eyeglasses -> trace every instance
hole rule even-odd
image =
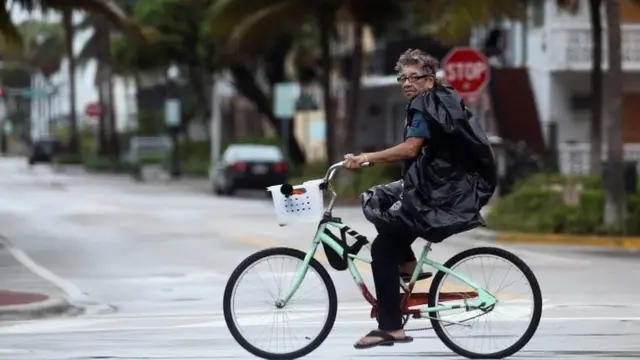
[[[397,82],[401,84],[405,82],[407,79],[412,83],[413,83],[419,80],[430,76],[431,75],[413,75],[407,76],[403,75],[397,77]]]

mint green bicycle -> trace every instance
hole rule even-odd
[[[327,270],[314,256],[322,243],[330,265],[337,270],[349,270],[364,298],[371,306],[370,318],[376,318],[376,302],[355,264],[355,260],[370,263],[369,259],[359,255],[362,248],[372,248],[367,238],[343,223],[341,219],[331,215],[337,196],[330,183],[336,170],[344,165],[340,162],[331,166],[323,179],[310,181],[298,186],[285,185],[270,187],[280,226],[293,222],[320,221],[309,250],[305,253],[296,249],[283,247],[265,249],[249,256],[232,272],[224,291],[223,308],[225,322],[234,339],[247,351],[258,357],[266,359],[292,359],[305,356],[320,346],[328,336],[336,321],[338,302],[336,288]],[[541,290],[533,272],[519,257],[503,249],[491,247],[472,248],[458,253],[443,264],[428,258],[433,243],[427,242],[417,260],[418,265],[408,281],[401,277],[399,290],[405,326],[410,319],[429,319],[432,326],[405,330],[412,331],[433,329],[441,341],[451,350],[461,356],[472,359],[495,359],[508,357],[518,352],[530,341],[537,329],[541,318],[542,302]],[[504,271],[507,265],[511,265],[528,284],[529,301],[505,288],[514,283],[506,280],[513,270]],[[476,327],[478,320],[494,320],[503,314],[507,318],[497,321],[499,332],[495,335],[472,335],[468,332]],[[502,283],[497,288],[487,285],[476,285],[480,280],[471,281],[470,277],[489,267],[499,270],[499,274],[494,277]],[[470,349],[470,342],[489,340],[490,345],[503,342],[517,325],[522,325],[522,332],[505,345],[489,351],[484,345],[477,349]],[[270,299],[262,301],[256,297],[256,291],[264,288],[264,278],[275,278],[276,273],[281,276],[275,289],[267,290]],[[246,330],[268,330],[276,339],[268,339],[266,347],[254,344],[262,338],[242,334]],[[306,296],[316,295],[328,305],[326,311],[314,305],[316,301],[295,299],[300,294]],[[272,258],[282,258],[296,264],[286,272],[283,265],[276,266],[271,263]],[[428,293],[413,292],[416,282],[431,281]],[[260,279],[263,285],[250,288],[247,295],[241,294],[243,284]],[[432,281],[429,274],[422,272],[425,265],[438,270]],[[327,208],[323,209],[323,193],[331,193],[331,199]],[[259,322],[266,319],[275,320],[275,324],[267,328]],[[467,263],[482,258],[494,258],[474,266]],[[459,328],[465,333],[459,340],[451,332]],[[291,349],[280,341],[297,340]],[[462,283],[456,286],[445,282],[449,277]],[[471,275],[461,275],[462,267],[471,270]],[[248,314],[248,318],[241,322],[238,312]],[[236,300],[248,300],[248,305],[236,305]],[[306,286],[313,278],[319,280],[319,284]],[[258,310],[257,305],[267,305],[267,310]],[[294,329],[288,330],[283,326],[294,324]],[[351,245],[347,240],[347,235],[355,240]],[[318,322],[317,329],[313,328],[314,321]],[[530,307],[530,315],[523,312]],[[479,328],[487,329],[487,323]]]

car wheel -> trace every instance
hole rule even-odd
[[[234,195],[236,190],[233,186],[229,186],[228,188],[224,190],[224,195],[228,196],[232,196]]]

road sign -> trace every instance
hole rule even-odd
[[[274,115],[280,119],[287,120],[294,117],[295,110],[295,105],[300,95],[300,84],[288,82],[290,83],[278,83],[274,84],[274,95],[273,99],[274,103]]]
[[[100,116],[101,112],[101,108],[99,103],[95,102],[91,103],[88,103],[85,107],[85,114],[89,117],[96,117]]]
[[[478,50],[468,47],[456,47],[449,52],[443,61],[444,75],[446,83],[453,87],[457,92],[464,96],[475,93],[482,90],[488,83],[490,78],[489,64],[487,58]]]
[[[179,99],[167,99],[165,103],[165,122],[167,126],[172,127],[176,127],[180,125],[181,121],[181,111],[180,107],[181,104]]]

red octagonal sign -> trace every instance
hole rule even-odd
[[[468,47],[456,47],[449,52],[443,61],[443,69],[446,82],[462,95],[468,95],[480,91],[488,84],[490,76],[488,60],[482,53],[475,49]]]
[[[101,107],[99,103],[97,102],[90,102],[92,103],[87,103],[85,107],[85,114],[89,117],[96,117],[100,116],[101,112]]]

